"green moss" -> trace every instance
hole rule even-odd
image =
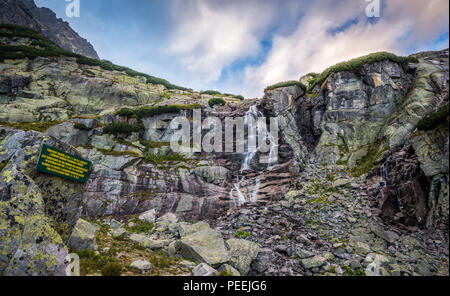
[[[134,110],[133,110],[129,108],[122,108],[115,113],[120,116],[131,117],[136,114],[135,113]]]
[[[225,93],[224,96],[229,97],[236,98],[234,99],[244,100],[245,98],[241,95],[235,95],[227,93]]]
[[[234,276],[232,273],[226,270],[223,270],[219,272],[218,275],[219,276],[223,276],[227,277]]]
[[[188,104],[184,105],[174,105],[176,106],[183,110],[192,110],[201,108],[203,106],[200,104]]]
[[[126,108],[122,108],[115,113],[118,115],[128,117],[146,118],[162,114],[171,113],[178,113],[182,110],[192,110],[197,109],[203,106],[199,104],[187,104],[185,105],[168,105],[152,107],[143,107],[136,109]]]
[[[266,87],[264,91],[267,91],[283,87],[295,86],[299,86],[300,87],[304,90],[306,90],[306,86],[300,82],[299,81],[291,80],[293,81],[288,81],[282,82]]]
[[[120,276],[122,273],[123,268],[119,262],[112,262],[108,263],[102,268],[101,273],[104,276],[109,276],[107,277],[116,276]]]
[[[236,238],[246,238],[250,236],[250,233],[249,233],[245,231],[239,231],[235,233],[234,236]]]
[[[8,161],[1,161],[0,164],[0,173],[4,168],[5,167],[6,167],[8,163]]]
[[[146,160],[149,162],[151,162],[157,165],[160,165],[167,162],[184,162],[188,160],[188,159],[177,153],[170,153],[172,154],[164,155],[158,155],[150,154],[146,156]]]
[[[0,125],[7,127],[15,128],[18,129],[26,131],[34,130],[35,131],[44,132],[48,130],[51,126],[57,125],[63,122],[64,121],[37,121],[35,122],[24,122],[16,123],[0,122]]]
[[[144,130],[144,126],[140,124],[138,125],[131,125],[127,123],[123,122],[118,122],[120,123],[115,123],[109,124],[104,127],[103,128],[103,133],[114,134],[114,135],[121,134],[130,134],[133,132],[140,132]]]
[[[330,173],[328,173],[326,177],[327,180],[331,182],[334,182],[336,178],[336,174],[332,172]]]
[[[367,154],[361,159],[356,162],[356,166],[350,170],[350,172],[353,176],[358,177],[371,171],[375,165],[375,161],[381,157],[384,153],[386,151],[390,148],[386,146],[382,146],[381,142],[382,141],[378,140],[376,142],[370,145],[369,145]]]
[[[211,108],[216,105],[218,104],[219,105],[224,106],[226,104],[225,100],[224,100],[220,98],[213,98],[208,101],[208,103]]]
[[[143,107],[136,110],[135,109],[135,114],[140,118],[152,117],[153,116],[166,113],[176,113],[180,112],[181,109],[177,106],[173,105],[165,105],[167,106],[149,107]]]
[[[425,130],[423,131],[431,130],[435,128],[440,125],[443,125],[448,126],[449,120],[449,104],[447,103],[439,108],[437,111],[431,113],[418,122],[417,127],[418,130]]]
[[[419,61],[415,58],[410,56],[408,57],[400,57],[388,52],[377,52],[361,57],[353,59],[348,61],[342,62],[330,67],[310,80],[307,90],[308,92],[312,92],[313,88],[317,85],[322,85],[324,81],[325,81],[329,74],[339,72],[345,71],[349,71],[358,74],[361,69],[367,64],[389,60],[395,62],[399,64],[404,64],[408,63],[413,62],[417,63]]]
[[[342,266],[342,268],[344,272],[343,274],[347,276],[365,276],[365,272],[364,271],[359,269],[354,271],[354,270],[350,269],[352,268],[348,266]]]
[[[91,250],[85,250],[81,251],[73,251],[78,254],[80,258],[80,275],[86,275],[99,272],[109,263],[116,263],[118,262],[116,258],[106,255],[99,255],[95,254],[95,251]]]
[[[78,123],[78,122],[74,124],[74,128],[76,129],[83,130],[90,130],[90,128],[86,127],[84,124],[80,123]]]
[[[135,225],[131,227],[127,225],[126,227],[124,228],[130,232],[135,233],[150,233],[150,231],[154,228],[154,224],[150,222],[146,221],[144,221],[137,219],[132,220],[132,221]]]
[[[336,274],[338,273],[335,267],[336,266],[330,266],[330,269],[329,267],[328,272]]]
[[[203,91],[199,92],[202,94],[215,95],[221,95],[221,93],[217,91],[213,90],[205,90],[207,91]]]

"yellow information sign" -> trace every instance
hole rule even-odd
[[[86,183],[88,175],[92,163],[91,162],[70,154],[44,144],[41,151],[38,161],[37,166],[37,170],[41,172],[48,173],[71,180],[81,183]]]

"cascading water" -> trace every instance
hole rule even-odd
[[[383,163],[380,167],[380,174],[382,179],[381,181],[381,185],[382,187],[386,187],[387,183],[387,169],[385,168],[385,164]]]
[[[257,201],[257,197],[259,190],[260,183],[260,179],[258,178],[256,178],[255,183],[253,189],[253,191],[250,197],[250,202],[255,202]]]
[[[240,174],[243,174],[250,169],[251,162],[256,155],[257,151],[256,146],[256,140],[258,137],[258,131],[261,130],[266,132],[266,139],[268,139],[270,143],[270,150],[268,158],[268,164],[267,169],[277,163],[278,159],[277,150],[277,143],[271,134],[265,128],[256,126],[255,123],[258,122],[258,117],[263,117],[262,112],[258,111],[257,106],[253,104],[245,114],[244,121],[244,125],[248,130],[247,148],[243,154],[244,158],[240,170]],[[247,194],[248,198],[241,191],[240,187],[246,178],[246,176],[242,175],[237,183],[234,183],[230,193],[230,200],[231,206],[235,206],[235,197],[233,193],[236,192],[238,199],[237,205],[240,206],[244,204],[248,201],[256,203],[261,181],[257,176],[251,190],[249,189]]]
[[[250,163],[256,154],[256,146],[257,132],[250,132],[250,129],[255,128],[252,123],[256,120],[261,113],[257,109],[256,105],[250,107],[248,111],[245,113],[244,120],[244,126],[248,128],[248,136],[247,147],[246,152],[244,152],[245,157],[241,166],[240,172],[242,173],[250,168]]]

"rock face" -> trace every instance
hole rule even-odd
[[[33,0],[0,0],[0,23],[5,24],[13,24],[31,28],[42,34],[57,44],[64,49],[86,56],[97,59],[99,59],[98,55],[92,45],[87,40],[82,38],[71,28],[67,22],[57,18],[54,12],[47,8],[38,8],[35,4]]]
[[[420,59],[416,71],[418,76],[413,86],[402,104],[402,108],[394,113],[391,120],[387,121],[388,126],[384,134],[389,136],[389,144],[396,144],[387,151],[377,160],[378,165],[370,172],[368,190],[375,199],[374,203],[379,210],[377,213],[384,219],[391,222],[396,221],[413,229],[417,227],[429,229],[443,229],[448,231],[448,211],[449,207],[448,192],[448,150],[449,143],[448,126],[439,125],[431,130],[418,130],[411,132],[421,118],[447,104],[448,106],[448,55],[448,51],[419,55]],[[380,183],[373,183],[373,175],[381,177]]]
[[[231,274],[236,275],[409,275],[448,274],[448,237],[448,127],[440,125],[425,129],[418,126],[448,103],[448,51],[418,54],[418,63],[401,64],[388,60],[367,63],[357,70],[331,73],[323,83],[306,92],[304,87],[296,85],[267,90],[263,99],[238,101],[225,97],[225,105],[211,108],[208,101],[215,97],[187,90],[174,90],[147,82],[146,78],[79,64],[72,58],[45,58],[5,60],[0,66],[0,177],[0,274],[62,274],[67,242],[72,249],[95,249],[96,229],[78,219],[80,213],[91,221],[103,220],[99,245],[104,253],[115,251],[111,240],[118,240],[141,252],[158,252],[195,261],[182,264],[188,267],[197,275]],[[182,115],[187,118],[192,132],[195,110],[200,109],[200,117],[217,116],[223,124],[226,118],[245,117],[244,140],[249,138],[248,120],[260,117],[277,117],[279,126],[278,145],[269,146],[278,150],[276,160],[263,151],[251,152],[174,152],[168,142],[174,132],[170,127],[171,120]],[[40,145],[45,142],[92,161],[93,168],[85,187],[34,172],[34,167]],[[46,130],[44,134],[5,127]],[[448,112],[439,122],[448,122]],[[210,131],[204,128],[200,134],[204,136]],[[233,138],[233,148],[241,141]],[[315,75],[301,78],[304,83]],[[129,258],[119,253],[116,259]],[[11,40],[2,37],[0,44]],[[155,263],[151,272],[160,265]]]
[[[295,157],[298,162],[302,162],[306,157],[307,152],[306,148],[305,141],[302,137],[298,117],[299,119],[299,114],[297,114],[299,106],[302,102],[304,91],[303,89],[297,86],[293,86],[289,87],[285,87],[267,91],[263,99],[263,107],[266,111],[265,113],[278,118],[278,124],[284,139],[293,149]]]
[[[359,75],[349,72],[340,72],[332,74],[328,78],[317,99],[319,101],[324,100],[326,107],[320,121],[320,128],[323,132],[316,150],[319,160],[326,162],[336,162],[343,157],[352,158],[352,165],[368,151],[360,152],[365,146],[375,142],[387,119],[401,102],[407,93],[412,83],[413,77],[395,62],[385,61],[364,66]]]
[[[65,275],[66,262],[64,262],[68,252],[65,245],[81,213],[83,185],[64,180],[60,178],[37,172],[35,167],[42,143],[44,143],[76,155],[79,153],[72,147],[55,139],[33,131],[28,132],[1,128],[0,133],[0,162],[2,166],[0,181],[0,275]]]
[[[0,122],[30,122],[44,120],[58,120],[63,121],[76,114],[96,114],[109,109],[116,109],[123,105],[133,106],[149,104],[158,100],[165,91],[164,86],[147,84],[144,77],[131,77],[122,72],[114,71],[106,71],[101,68],[77,64],[74,58],[37,58],[33,60],[19,60],[0,68],[0,91],[0,95],[3,99],[4,108],[0,111]]]

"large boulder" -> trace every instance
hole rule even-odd
[[[185,258],[199,262],[203,262],[214,267],[220,266],[220,264],[228,262],[230,258],[223,239],[219,231],[211,229],[206,229],[188,235],[184,237],[179,241],[177,242],[176,247],[178,253]]]
[[[206,230],[210,229],[210,228],[209,224],[203,221],[201,221],[194,224],[183,222],[177,223],[176,227],[175,228],[178,233],[177,234],[181,237],[187,236],[188,235],[202,230]]]
[[[240,274],[244,276],[247,275],[250,270],[250,267],[252,263],[256,258],[258,254],[260,248],[257,244],[248,240],[242,239],[230,239],[225,242],[227,243],[231,260],[231,265],[238,270]]]
[[[23,131],[0,128],[0,162],[2,166],[0,177],[0,275],[65,275],[66,264],[65,259],[68,253],[66,244],[81,213],[81,204],[84,185],[69,181],[62,178],[38,172],[35,167],[43,143],[75,155],[79,155],[76,149],[56,139],[34,131]]]
[[[275,259],[275,256],[274,251],[268,248],[262,248],[258,253],[257,257],[253,261],[251,266],[251,270],[255,273],[259,275],[264,273],[268,268],[270,263]]]
[[[74,229],[68,241],[68,247],[72,250],[97,250],[98,247],[96,241],[96,235],[99,229],[99,226],[84,220],[83,219],[79,219],[76,224]]]

